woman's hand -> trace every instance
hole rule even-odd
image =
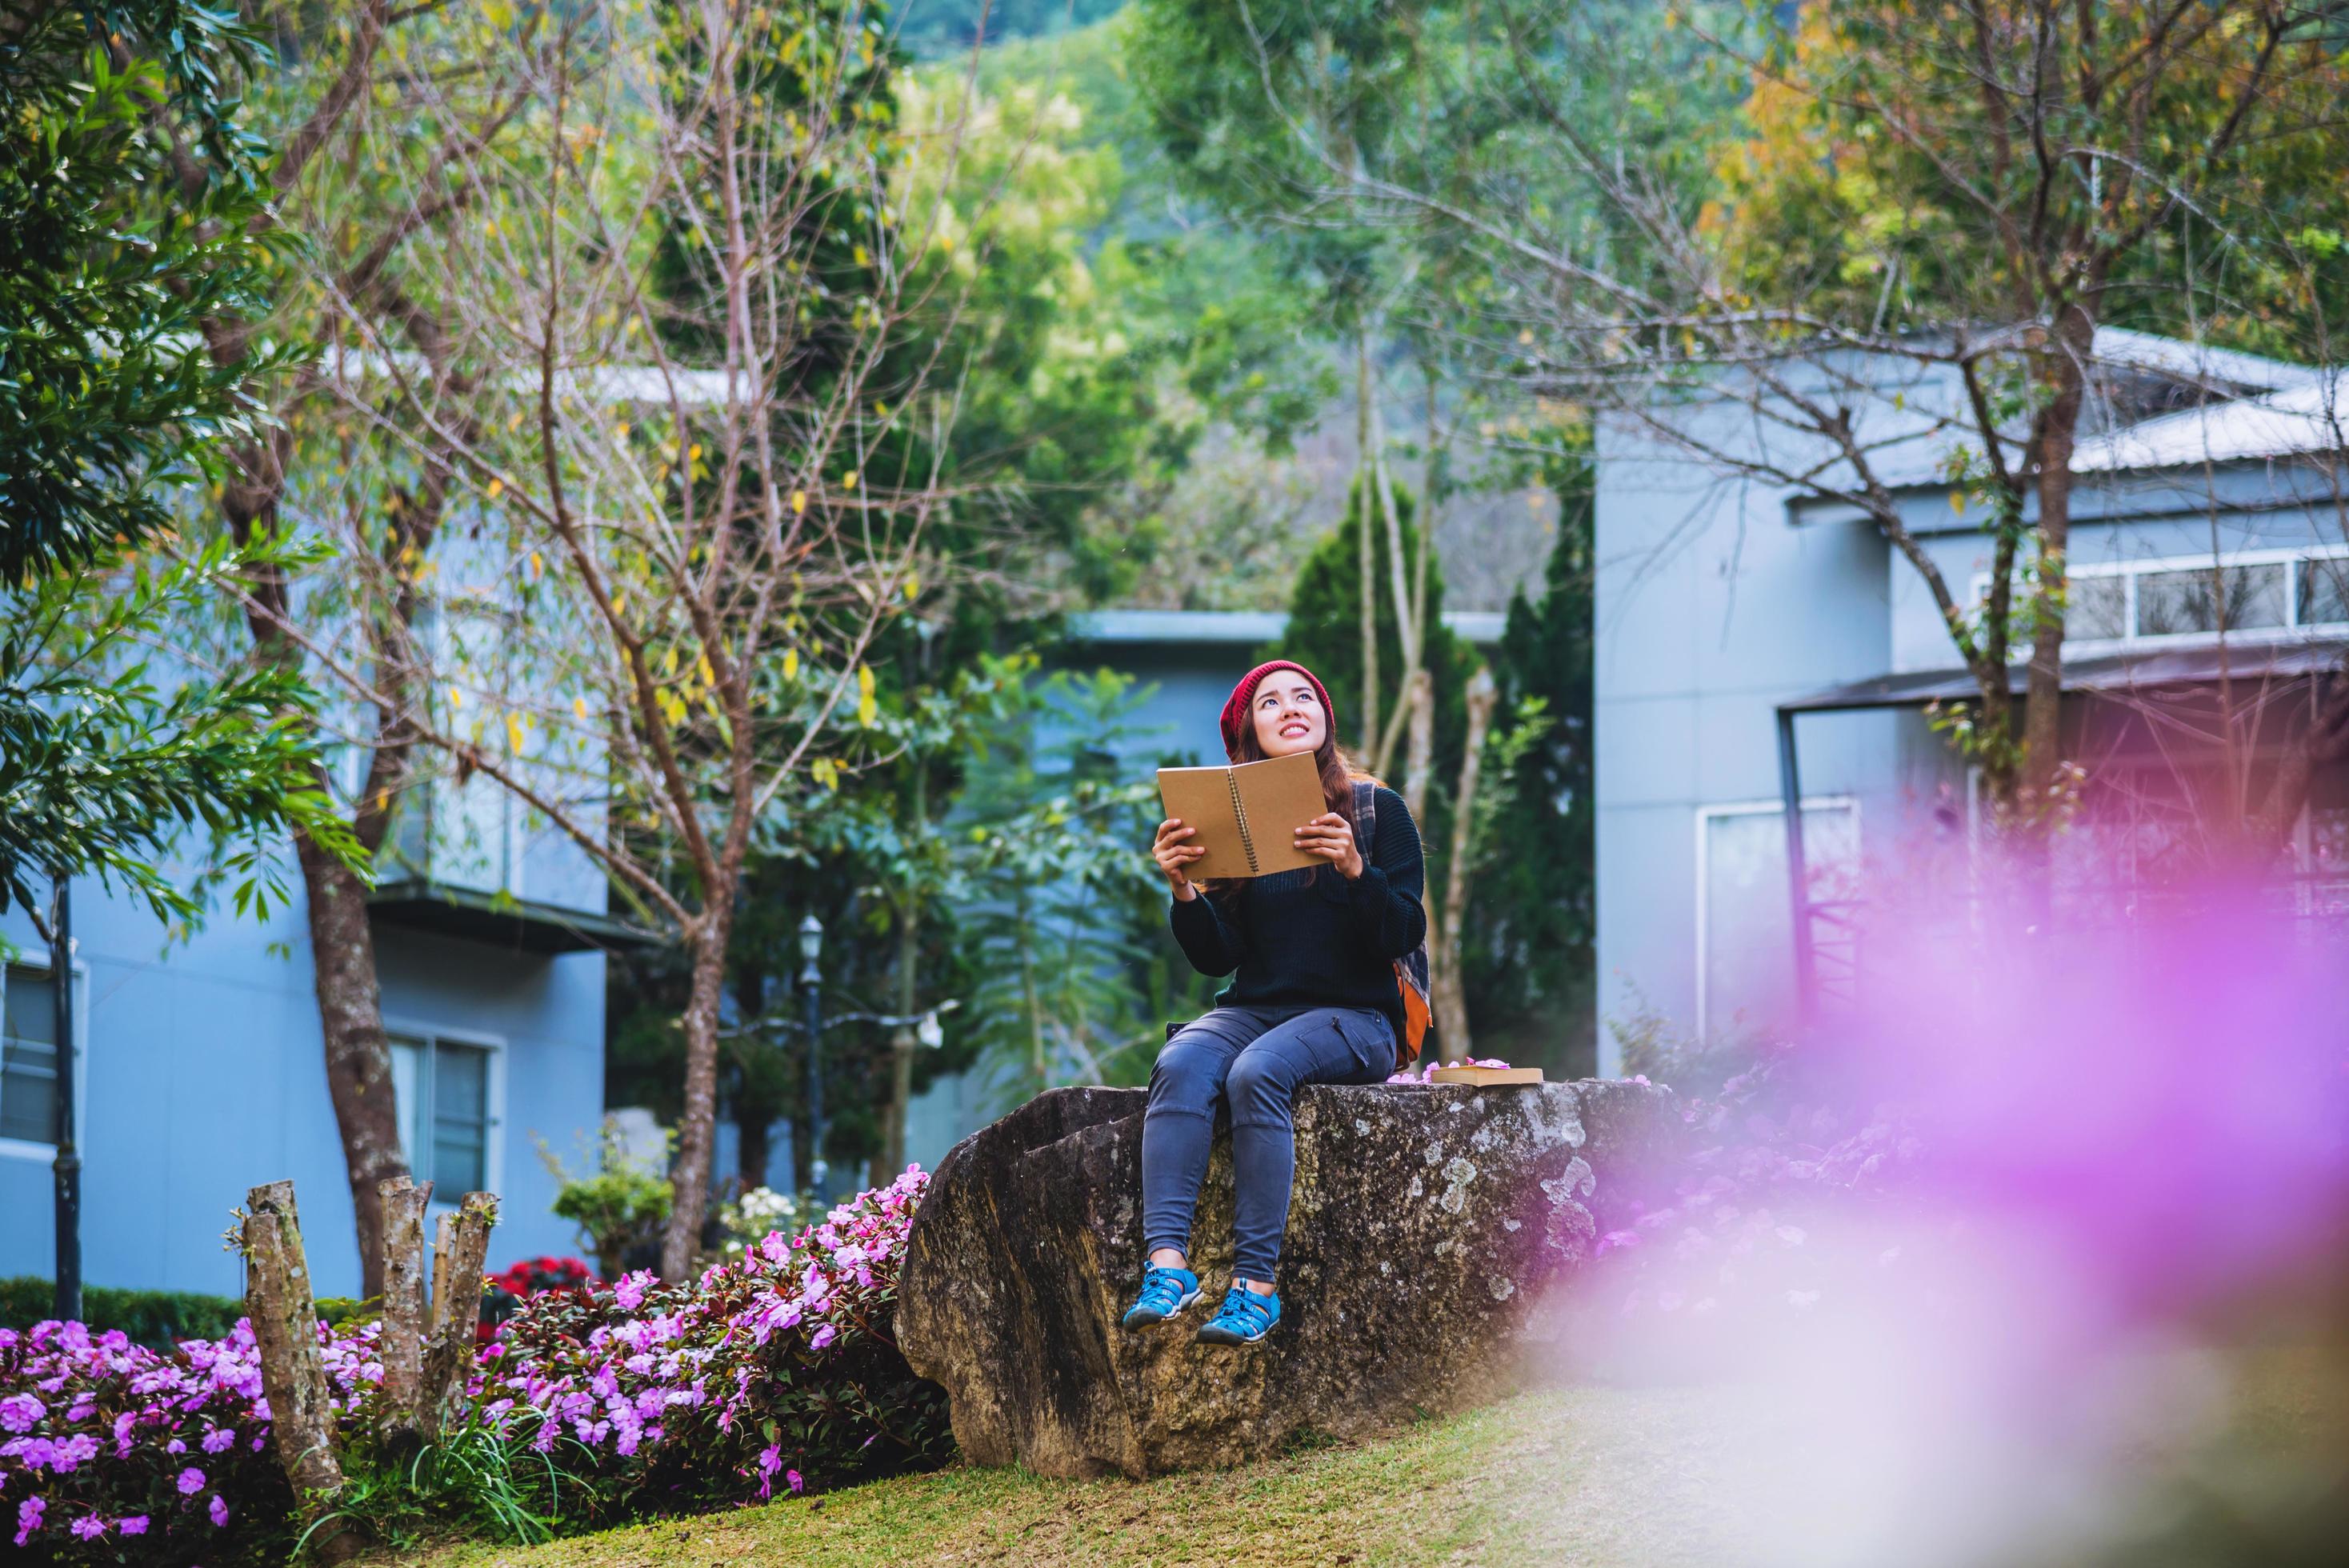
[[[1205,847],[1185,842],[1195,832],[1178,819],[1167,819],[1158,826],[1153,847],[1153,858],[1168,881],[1174,898],[1185,902],[1197,896],[1197,889],[1185,874],[1185,866],[1206,854]]]
[[[1301,851],[1330,860],[1348,881],[1359,879],[1365,867],[1354,837],[1351,825],[1342,814],[1330,811],[1314,819],[1297,830],[1294,844]]]

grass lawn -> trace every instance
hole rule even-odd
[[[1885,1468],[1931,1419],[1899,1420],[1846,1446],[1786,1386],[1575,1386],[1528,1394],[1458,1418],[1423,1422],[1380,1440],[1312,1448],[1237,1470],[1087,1482],[1048,1480],[1022,1471],[954,1469],[725,1513],[616,1530],[533,1549],[470,1543],[374,1557],[367,1568],[694,1568],[730,1563],[796,1568],[1016,1563],[1047,1568],[1122,1568],[1184,1564],[1572,1564],[1576,1568],[1673,1568],[1677,1565],[2045,1563],[2155,1568],[2252,1560],[2200,1549],[2204,1531],[2258,1519],[2331,1531],[2349,1524],[2340,1457],[2349,1454],[2349,1349],[2288,1344],[2214,1357],[2185,1346],[2130,1360],[2121,1385],[2138,1387],[2101,1470],[2045,1468],[2032,1457],[1951,1489],[1930,1444],[1920,1471]],[[2191,1419],[2179,1419],[2168,1390],[2199,1387],[2211,1398]]]
[[[1111,1568],[1237,1563],[1368,1564],[1547,1561],[1631,1565],[1720,1563],[1733,1518],[1705,1485],[1713,1449],[1726,1439],[1715,1396],[1695,1389],[1579,1387],[1525,1396],[1460,1418],[1423,1423],[1382,1441],[1316,1449],[1237,1471],[1189,1473],[1141,1481],[1054,1481],[1020,1471],[954,1469],[723,1514],[633,1527],[533,1549],[470,1545],[378,1559],[381,1568],[680,1568],[749,1563],[846,1568],[854,1565],[1005,1563]]]

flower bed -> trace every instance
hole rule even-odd
[[[896,1274],[907,1228],[927,1178],[916,1168],[887,1187],[862,1194],[791,1238],[772,1233],[743,1257],[676,1286],[634,1273],[609,1286],[549,1290],[532,1296],[481,1352],[445,1452],[496,1453],[493,1467],[375,1467],[379,1455],[376,1323],[318,1330],[338,1405],[346,1469],[357,1479],[347,1501],[359,1522],[461,1517],[510,1536],[554,1533],[639,1515],[698,1509],[939,1461],[950,1449],[943,1394],[907,1370],[892,1336]],[[0,1334],[0,1538],[52,1563],[225,1564],[285,1559],[294,1500],[268,1441],[269,1414],[249,1326],[162,1353],[71,1323]],[[466,1493],[477,1474],[528,1491],[488,1501]]]

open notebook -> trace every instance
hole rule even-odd
[[[1166,815],[1196,830],[1189,842],[1206,847],[1207,854],[1185,868],[1190,879],[1246,878],[1326,863],[1324,858],[1301,851],[1293,844],[1295,830],[1328,810],[1313,755],[1301,753],[1237,766],[1158,769],[1157,778]]]

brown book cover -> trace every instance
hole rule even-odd
[[[1537,1085],[1544,1082],[1543,1070],[1537,1068],[1493,1068],[1460,1066],[1437,1068],[1428,1074],[1429,1081],[1435,1083],[1452,1083],[1485,1086]]]
[[[1185,869],[1193,881],[1253,877],[1328,862],[1296,848],[1294,830],[1329,810],[1312,754],[1298,754],[1236,766],[1158,769],[1157,778],[1166,815],[1196,830],[1188,842],[1205,847],[1208,852]]]

